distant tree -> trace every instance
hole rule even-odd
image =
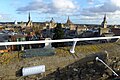
[[[64,32],[62,28],[61,23],[57,23],[57,26],[55,27],[53,32],[54,32],[53,40],[62,39],[64,38]],[[53,43],[53,45],[52,43],[53,47],[59,47],[64,45],[64,43]]]

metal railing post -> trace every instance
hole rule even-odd
[[[74,41],[73,44],[72,48],[70,49],[70,53],[75,53],[75,47],[77,43],[77,41]]]

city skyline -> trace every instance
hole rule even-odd
[[[15,21],[15,20],[19,22],[22,21],[28,21],[28,15],[29,11],[31,14],[31,18],[33,22],[41,22],[50,21],[52,17],[53,17],[56,22],[58,22],[65,23],[67,19],[68,16],[70,16],[71,21],[76,24],[101,24],[102,20],[103,20],[104,14],[107,14],[107,20],[108,24],[119,24],[120,18],[120,1],[116,0],[58,0],[60,1],[56,0],[21,0],[1,0],[0,7],[0,22],[5,22],[9,21],[11,22]]]

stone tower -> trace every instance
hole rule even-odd
[[[71,30],[76,30],[76,27],[72,22],[69,17],[69,15],[66,23],[66,28],[68,29],[69,28]]]
[[[109,30],[111,29],[107,28],[107,24],[106,15],[105,13],[103,21],[100,28],[99,29],[99,34],[100,36],[104,34],[109,33]]]
[[[104,18],[102,24],[101,23],[102,28],[107,28],[107,24],[106,15],[105,13]]]

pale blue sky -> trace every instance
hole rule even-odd
[[[31,15],[32,21],[42,22],[51,20],[52,16],[56,22],[60,22],[65,23],[68,15],[69,16],[70,16],[71,21],[74,23],[85,24],[89,23],[90,24],[101,24],[104,14],[108,14],[107,15],[108,24],[120,24],[119,22],[120,20],[120,0],[0,0],[0,22],[5,21],[16,21],[14,20],[21,21],[27,21],[28,13],[29,12],[31,12]]]

